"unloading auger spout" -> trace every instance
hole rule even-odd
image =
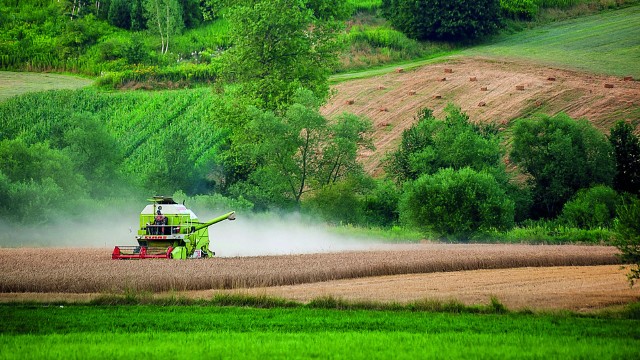
[[[192,229],[192,232],[196,232],[200,230],[208,227],[212,225],[228,219],[231,220],[235,220],[235,211],[232,211],[207,222],[194,227],[194,229]]]
[[[140,223],[136,237],[139,246],[115,246],[112,255],[112,259],[136,259],[159,258],[179,259],[212,257],[216,254],[209,249],[209,236],[208,227],[225,220],[235,220],[235,212],[232,211],[206,222],[200,222],[195,214],[183,204],[177,204],[171,197],[156,196],[148,200],[152,203],[147,205],[140,214]]]

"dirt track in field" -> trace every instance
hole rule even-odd
[[[562,111],[574,118],[586,118],[607,135],[616,120],[637,118],[640,111],[640,81],[626,81],[622,78],[598,75],[550,67],[522,61],[466,57],[451,59],[444,63],[423,66],[409,71],[395,72],[371,78],[347,81],[333,86],[336,94],[321,111],[330,117],[346,112],[364,115],[372,120],[374,127],[373,141],[377,151],[360,154],[367,173],[380,173],[380,162],[386,152],[393,150],[400,140],[402,132],[414,123],[414,117],[420,108],[431,108],[437,118],[441,118],[446,104],[453,103],[469,115],[471,121],[497,124],[506,130],[513,119],[535,113],[555,114]],[[613,88],[604,88],[607,83]]]
[[[325,296],[358,301],[407,302],[427,299],[443,301],[456,300],[468,305],[487,304],[493,295],[510,309],[560,310],[588,311],[640,301],[640,287],[630,288],[625,276],[626,271],[619,266],[552,267],[484,270],[385,276],[333,281],[300,285],[238,290],[231,291],[243,294],[276,296],[304,302]],[[210,298],[215,291],[187,292],[185,296],[197,298]]]
[[[118,293],[126,289],[152,292],[159,296],[181,296],[206,299],[219,292],[237,292],[246,294],[275,296],[304,301],[326,296],[355,300],[369,300],[385,302],[406,302],[425,299],[448,301],[454,299],[467,304],[487,303],[494,295],[509,308],[591,310],[640,300],[640,287],[630,289],[615,255],[616,248],[596,246],[495,245],[485,244],[421,244],[417,245],[395,245],[382,250],[296,255],[222,258],[183,261],[167,260],[120,261],[110,260],[110,249],[62,249],[58,248],[14,249],[0,249],[0,301],[87,301],[101,294]]]

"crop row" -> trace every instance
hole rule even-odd
[[[151,292],[260,287],[298,284],[359,277],[468,270],[525,267],[599,265],[619,263],[616,249],[611,247],[569,245],[563,246],[458,244],[425,244],[403,246],[369,251],[295,255],[221,258],[182,261],[164,260],[118,261],[111,260],[109,249],[43,248],[30,248],[0,249],[0,292],[49,292],[82,293],[118,292],[130,290]]]

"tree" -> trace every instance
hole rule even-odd
[[[400,201],[400,215],[401,219],[415,226],[428,229],[446,237],[450,236],[459,239],[468,239],[476,233],[494,229],[504,230],[512,227],[514,222],[514,204],[506,195],[505,191],[492,175],[485,172],[478,172],[468,167],[460,170],[455,170],[451,168],[442,169],[432,175],[425,174],[413,182],[407,183]]]
[[[148,21],[147,25],[150,30],[152,29],[159,34],[161,41],[161,53],[165,55],[168,51],[171,35],[179,33],[184,25],[182,19],[182,10],[177,0],[144,0],[144,12]]]
[[[437,120],[429,109],[424,109],[419,112],[416,124],[403,132],[400,148],[387,159],[386,170],[400,183],[407,181],[415,180],[423,174],[435,174],[439,169],[448,167],[458,170],[468,166],[477,171],[487,170],[497,175],[504,172],[504,167],[501,161],[503,153],[500,146],[500,139],[495,128],[489,125],[479,125],[471,123],[467,115],[461,112],[459,108],[450,105],[445,109],[446,115],[445,120]]]
[[[637,136],[633,134],[634,127],[627,123],[620,121],[615,124],[610,133],[609,139],[614,151],[617,171],[614,180],[614,189],[618,191],[631,193],[636,195],[640,194],[640,140]]]
[[[369,144],[366,136],[371,126],[366,120],[354,116],[346,115],[341,116],[334,125],[329,125],[327,120],[318,112],[321,101],[308,90],[299,90],[295,96],[295,102],[286,109],[284,115],[280,116],[273,112],[253,108],[248,115],[250,119],[246,131],[244,151],[252,154],[256,167],[246,183],[240,186],[243,191],[248,191],[261,199],[249,198],[258,205],[264,200],[266,206],[290,204],[294,206],[299,206],[303,194],[327,184],[332,184],[350,175],[360,173],[362,170],[356,160],[357,150]],[[246,186],[254,186],[252,190]]]
[[[336,61],[339,48],[336,38],[340,23],[332,19],[326,19],[315,17],[313,9],[308,7],[307,2],[298,0],[246,0],[236,2],[228,11],[225,17],[229,20],[231,38],[233,45],[224,55],[223,73],[228,82],[238,82],[243,88],[243,93],[259,108],[271,110],[282,110],[288,106],[298,88],[309,88],[317,98],[325,99],[329,91],[327,79]]]
[[[586,120],[575,121],[563,113],[554,116],[542,115],[536,118],[517,120],[513,128],[513,143],[510,157],[516,165],[530,176],[529,183],[532,187],[534,202],[532,215],[536,218],[548,218],[557,216],[564,205],[578,190],[600,184],[610,186],[616,171],[611,146],[604,135],[599,132]]]
[[[474,39],[493,33],[498,29],[501,8],[499,0],[478,0],[474,1],[462,0],[383,0],[381,6],[382,13],[391,23],[395,27],[410,37],[421,40],[451,40],[456,41]]]
[[[127,30],[131,28],[131,5],[129,0],[111,0],[108,11],[107,19],[110,24],[123,29],[127,29]]]
[[[640,279],[640,220],[640,200],[636,199],[632,199],[627,203],[620,206],[617,209],[616,235],[614,239],[614,244],[621,252],[620,258],[624,264],[633,264],[627,279],[633,287],[635,280]]]

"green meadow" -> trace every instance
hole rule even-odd
[[[640,346],[640,323],[632,311],[625,316],[584,317],[573,314],[488,313],[484,314],[423,312],[403,310],[340,310],[303,307],[262,309],[245,307],[122,305],[102,306],[71,305],[0,305],[0,359],[103,358],[165,358],[178,359],[210,357],[215,358],[340,358],[358,359],[379,358],[500,358],[629,359],[638,357]]]
[[[499,37],[491,44],[471,48],[462,52],[461,55],[475,55],[522,59],[587,71],[599,74],[640,77],[640,6],[634,6],[563,21],[512,34]]]

